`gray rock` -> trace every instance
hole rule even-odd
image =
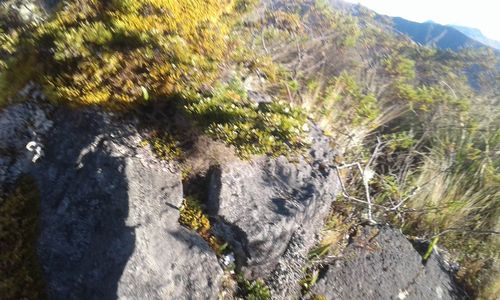
[[[41,231],[38,248],[39,256],[47,284],[49,299],[216,299],[222,272],[215,255],[206,242],[194,233],[180,226],[178,222],[179,210],[183,197],[181,177],[172,167],[157,160],[149,150],[138,146],[142,138],[133,129],[133,124],[126,126],[111,120],[109,116],[96,110],[81,112],[60,109],[54,113],[54,128],[47,137],[45,155],[38,163],[31,165],[30,173],[36,179],[41,195]]]
[[[39,141],[39,137],[47,133],[52,128],[52,121],[48,119],[47,114],[53,109],[48,105],[42,106],[35,100],[39,98],[39,91],[30,84],[20,93],[31,99],[29,101],[7,107],[0,112],[0,149],[10,149],[18,151],[25,148],[26,144],[30,141]]]
[[[249,278],[270,278],[274,295],[285,295],[290,298],[293,289],[297,289],[307,251],[314,245],[317,239],[317,234],[322,227],[324,219],[339,189],[337,175],[328,166],[334,153],[329,146],[329,140],[323,136],[317,128],[313,127],[311,132],[312,148],[310,155],[292,160],[283,157],[273,158],[260,158],[250,162],[237,161],[220,167],[211,173],[208,204],[212,214],[219,219],[216,228],[223,237],[231,244],[237,257],[238,264]]]
[[[18,177],[28,169],[32,162],[34,154],[26,149],[27,144],[31,142],[36,142],[39,147],[43,150],[43,138],[53,125],[48,116],[53,109],[53,107],[47,104],[41,105],[39,100],[43,100],[43,96],[37,86],[33,84],[28,84],[18,95],[28,101],[7,107],[0,111],[0,195],[6,186],[15,182]]]
[[[436,299],[467,299],[455,283],[452,276],[444,268],[440,258],[434,254],[424,265],[420,255],[402,233],[387,227],[365,227],[344,251],[344,257],[324,270],[317,283],[313,288],[312,293],[319,296],[323,296],[327,299],[405,299],[409,300]]]
[[[37,24],[42,23],[47,16],[46,12],[44,8],[48,6],[48,2],[52,2],[54,1],[31,0],[0,0],[0,13],[7,14],[1,17],[7,17],[10,24],[15,23],[28,25],[29,24]]]

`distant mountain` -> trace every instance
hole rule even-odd
[[[379,21],[381,26],[385,28],[407,36],[417,43],[424,45],[431,46],[441,49],[448,49],[456,51],[467,48],[478,48],[489,47],[493,48],[498,55],[500,55],[500,43],[486,38],[479,30],[465,27],[455,26],[448,26],[439,24],[429,20],[423,23],[415,22],[399,17],[394,17],[378,14],[367,8],[361,5],[357,4],[348,3],[342,0],[329,0],[329,2],[335,9],[346,12],[353,15],[357,15],[369,12]]]
[[[488,37],[484,36],[482,32],[479,29],[462,26],[456,25],[447,25],[454,28],[471,38],[495,49],[500,50],[500,42],[495,40],[489,39]]]
[[[477,48],[486,47],[487,45],[465,34],[461,31],[450,26],[441,25],[433,22],[420,23],[411,21],[398,17],[393,17],[392,20],[396,31],[409,36],[416,42],[420,44],[432,46],[442,49],[450,49],[456,51],[466,48]]]

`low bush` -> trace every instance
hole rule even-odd
[[[247,157],[252,154],[286,155],[299,150],[305,145],[307,131],[306,116],[298,109],[284,102],[257,103],[249,99],[241,83],[235,80],[231,84],[218,87],[212,97],[197,97],[184,107],[189,115],[204,128],[206,133],[230,145],[234,146],[240,156]]]
[[[7,78],[2,81],[2,88],[11,91],[2,97],[12,96],[27,78],[34,79],[43,85],[49,98],[55,101],[77,104],[91,104],[124,105],[144,100],[144,90],[156,97],[167,97],[174,94],[187,94],[203,85],[212,83],[218,74],[218,64],[226,56],[227,45],[226,41],[231,25],[230,16],[233,12],[233,2],[229,0],[221,1],[121,0],[104,1],[88,0],[73,0],[63,5],[47,23],[18,31],[9,36],[21,36],[20,46],[15,49],[16,61],[8,65]],[[20,64],[29,76],[18,77]],[[28,65],[26,61],[35,63]]]

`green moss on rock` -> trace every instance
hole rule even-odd
[[[34,182],[31,178],[25,177],[18,182],[12,193],[0,199],[0,298],[7,300],[12,299],[42,299],[46,298],[45,287],[41,273],[41,269],[38,263],[36,251],[36,241],[38,236],[39,226],[39,196],[38,191]]]

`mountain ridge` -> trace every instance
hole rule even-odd
[[[483,34],[481,30],[479,29],[465,26],[451,24],[446,26],[452,27],[473,39],[474,39],[488,46],[497,49],[495,50],[500,50],[500,42],[496,40],[489,38]]]
[[[360,4],[349,3],[342,0],[330,0],[329,3],[334,9],[354,15],[368,12],[375,15],[376,18],[389,29],[398,34],[402,34],[408,36],[415,42],[422,45],[431,46],[444,50],[449,49],[449,50],[458,51],[469,48],[475,49],[484,48],[492,48],[497,55],[500,55],[500,42],[492,40],[484,36],[478,29],[455,25],[443,25],[431,20],[420,22],[413,21],[397,16],[389,16],[377,12]]]

